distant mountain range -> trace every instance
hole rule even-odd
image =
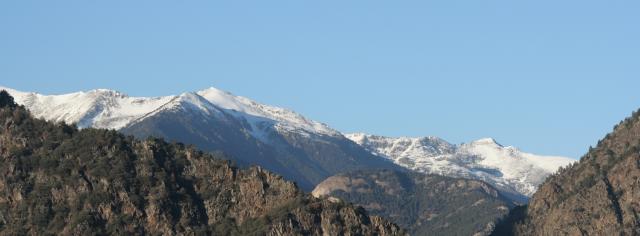
[[[503,192],[512,196],[523,195],[529,197],[536,191],[538,185],[542,183],[546,177],[555,172],[559,167],[568,165],[576,160],[560,157],[541,156],[523,152],[514,147],[507,147],[503,146],[491,138],[484,138],[467,144],[455,145],[436,137],[408,138],[394,138],[363,134],[347,134],[346,137],[359,144],[372,153],[389,159],[400,165],[421,173],[476,179],[488,182]]]
[[[131,97],[115,91],[102,89],[59,95],[43,95],[0,87],[15,97],[16,102],[25,106],[36,116],[55,122],[75,123],[81,128],[89,127],[114,129],[141,138],[155,136],[194,145],[206,151],[221,151],[240,165],[259,165],[298,183],[304,189],[310,192],[318,183],[331,176],[348,171],[382,169],[402,170],[406,168],[420,172],[484,180],[516,199],[522,200],[531,195],[542,180],[561,166],[571,163],[571,159],[559,157],[544,157],[521,152],[512,147],[503,147],[490,138],[458,146],[435,137],[421,138],[391,138],[359,134],[344,134],[322,123],[308,119],[299,114],[289,110],[264,104],[214,88],[172,96],[156,97]]]

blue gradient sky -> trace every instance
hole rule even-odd
[[[640,106],[640,1],[553,1],[549,0],[527,1],[374,1],[115,1],[20,1],[0,1],[0,84],[22,90],[46,93],[60,93],[97,88],[111,88],[136,96],[177,94],[213,86],[266,103],[289,108],[346,132],[358,131],[393,136],[412,136],[435,135],[457,143],[488,136],[530,152],[579,157],[618,122]]]

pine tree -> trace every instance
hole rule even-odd
[[[9,107],[9,108],[13,108],[17,107],[17,105],[14,101],[14,99],[7,91],[3,90],[1,91],[0,92],[0,108]]]

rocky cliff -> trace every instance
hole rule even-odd
[[[216,157],[179,144],[171,144],[151,138],[141,142],[113,131],[94,129],[79,129],[62,123],[56,124],[33,118],[23,107],[16,106],[4,90],[0,95],[0,197],[0,235],[92,235],[96,234],[139,235],[373,235],[403,235],[403,230],[381,218],[368,216],[364,209],[347,204],[317,199],[299,190],[295,184],[258,167],[240,169]]]

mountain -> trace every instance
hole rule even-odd
[[[318,197],[325,197],[330,200],[341,199],[364,207],[370,214],[382,216],[408,230],[411,235],[488,235],[494,228],[496,222],[507,214],[514,205],[512,201],[501,195],[499,191],[490,185],[482,181],[431,175],[383,170],[384,171],[358,171],[341,174],[331,177],[319,184],[314,190],[312,194]]]
[[[603,139],[575,164],[562,169],[547,179],[533,196],[528,206],[515,209],[496,231],[495,235],[640,235],[640,111],[635,111],[633,115],[615,126],[614,130]]]
[[[282,175],[289,180],[296,181],[301,188],[310,191],[318,183],[330,176],[341,172],[362,169],[400,169],[402,168],[385,159],[372,154],[326,125],[306,118],[292,111],[259,103],[215,88],[173,96],[147,98],[141,97],[131,97],[115,91],[101,89],[60,95],[45,95],[23,92],[4,88],[15,97],[16,102],[28,108],[35,116],[57,122],[75,123],[81,128],[89,127],[115,129],[127,134],[142,138],[153,136],[194,145],[200,149],[207,151],[221,151],[241,166],[258,165]]]
[[[537,186],[543,182],[546,177],[555,172],[558,168],[573,163],[573,159],[561,157],[540,156],[523,152],[514,147],[505,147],[490,138],[481,139],[467,144],[455,145],[436,137],[408,138],[394,138],[357,133],[344,135],[374,154],[390,159],[400,165],[421,173],[476,179],[487,182],[512,198],[523,202],[536,191]]]
[[[0,234],[5,235],[404,235],[403,231],[393,224],[379,217],[367,215],[364,209],[343,203],[335,203],[305,194],[292,183],[259,167],[240,169],[214,155],[205,153],[180,144],[170,144],[155,138],[139,141],[111,130],[89,128],[80,130],[64,123],[55,123],[33,118],[23,106],[17,106],[3,90],[0,94],[0,214]]]
[[[339,173],[363,169],[401,169],[401,166],[421,172],[455,177],[474,178],[488,182],[513,198],[524,202],[544,179],[558,168],[574,161],[567,158],[538,156],[522,152],[512,147],[503,147],[491,139],[485,139],[462,145],[453,145],[436,137],[416,138],[392,138],[360,134],[343,134],[319,122],[308,119],[290,110],[267,105],[214,88],[172,96],[158,97],[131,97],[116,91],[102,89],[59,95],[46,95],[22,92],[6,88],[15,98],[16,102],[28,108],[35,116],[58,122],[76,123],[81,128],[89,127],[113,129],[144,139],[149,136],[161,137],[167,140],[192,144],[205,151],[221,151],[230,159],[242,166],[259,165],[298,183],[301,188],[309,191],[326,178]]]

